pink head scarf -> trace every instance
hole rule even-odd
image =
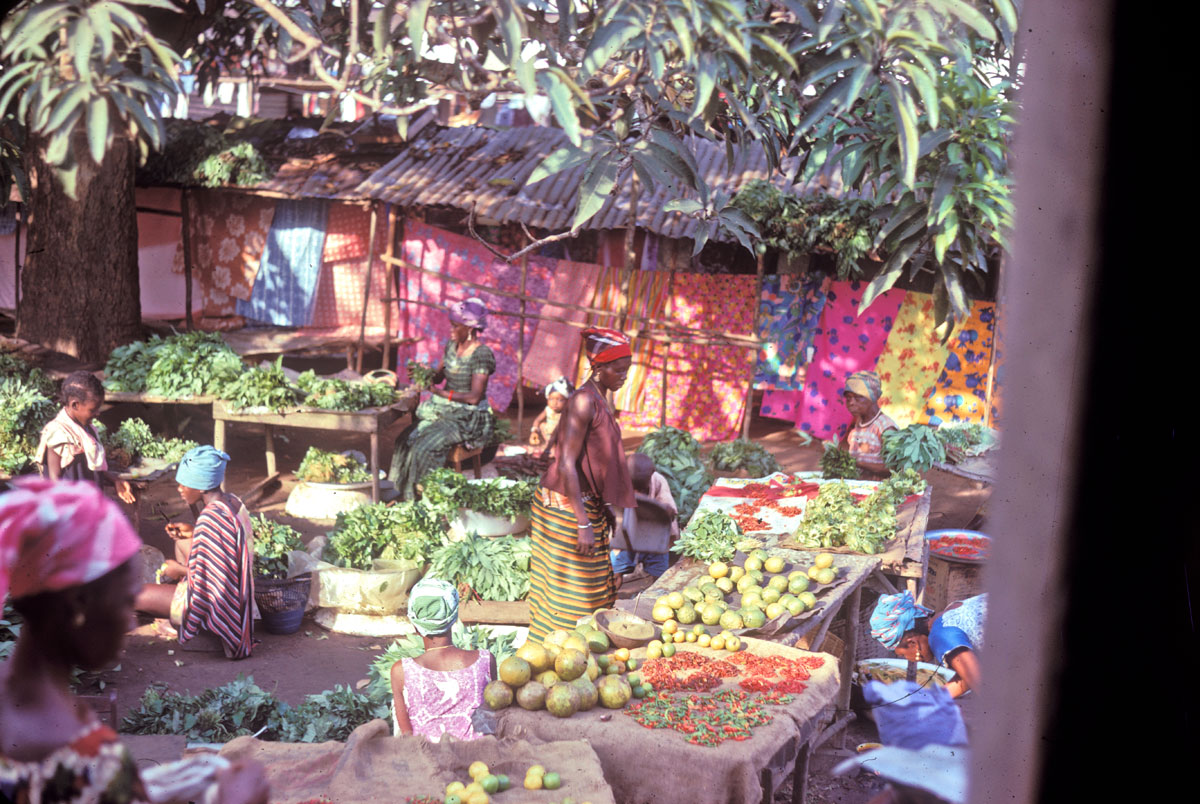
[[[104,496],[96,485],[86,482],[69,482],[30,477],[12,480],[12,491],[0,495],[0,599],[9,591],[14,599],[44,592],[62,590],[96,580],[122,564],[138,551],[142,542],[118,505]]]

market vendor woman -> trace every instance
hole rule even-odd
[[[622,517],[623,510],[637,505],[617,420],[604,394],[623,387],[632,361],[630,339],[619,331],[591,327],[582,334],[592,373],[588,380],[570,396],[553,441],[557,457],[547,471],[533,501],[530,582],[530,637],[540,641],[555,629],[573,629],[578,619],[613,603],[616,589],[613,570],[609,557],[609,541],[616,521]]]
[[[452,325],[451,338],[445,348],[442,367],[434,375],[433,384],[445,383],[443,388],[429,388],[431,397],[420,405],[415,413],[416,425],[402,433],[397,441],[389,476],[404,500],[414,499],[418,482],[430,471],[444,466],[451,448],[460,444],[468,448],[477,448],[485,445],[492,436],[494,418],[486,401],[489,376],[495,372],[496,362],[493,351],[479,340],[480,333],[487,327],[487,311],[481,299],[472,298],[449,305],[449,318]]]
[[[882,478],[890,474],[883,457],[883,433],[897,428],[897,424],[880,409],[878,402],[882,394],[881,380],[873,371],[854,372],[847,378],[843,391],[843,400],[849,412],[854,416],[854,420],[839,445],[850,452],[857,462],[864,479]]]
[[[908,591],[898,594],[880,596],[870,620],[872,636],[902,659],[935,663],[952,669],[956,674],[946,688],[956,697],[978,686],[980,679],[978,652],[983,646],[987,604],[986,594],[953,603],[936,617],[931,609],[917,604]]]

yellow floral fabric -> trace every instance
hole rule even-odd
[[[924,407],[943,369],[949,349],[941,344],[934,329],[936,325],[932,294],[907,292],[875,369],[882,383],[882,394],[878,404],[900,428],[922,420]]]

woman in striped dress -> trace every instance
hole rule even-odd
[[[623,386],[632,362],[631,341],[621,332],[591,327],[583,332],[585,348],[592,370],[589,380],[571,394],[554,438],[557,457],[548,469],[533,502],[530,606],[531,610],[530,637],[541,641],[554,629],[573,629],[578,619],[613,603],[616,587],[608,552],[613,526],[625,509],[636,505],[618,423],[604,395]]]

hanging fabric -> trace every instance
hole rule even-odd
[[[993,358],[996,317],[996,306],[994,302],[975,301],[970,316],[950,342],[948,354],[942,371],[936,382],[934,392],[925,407],[923,419],[932,425],[947,422],[965,422],[985,424],[988,416],[988,378]]]
[[[275,212],[276,200],[253,195],[214,190],[192,190],[189,201],[193,285],[205,316],[228,316],[236,313],[236,299],[249,300],[264,253]],[[182,240],[180,240],[173,261],[173,271],[182,276],[184,272]]]
[[[759,339],[765,342],[759,351],[755,375],[755,388],[788,391],[803,390],[804,370],[817,331],[830,280],[824,275],[775,275],[764,276],[762,294],[759,301]]]
[[[369,271],[368,261],[371,209],[351,204],[334,203],[330,208],[318,285],[311,326],[321,328],[357,327],[361,326],[365,286],[370,272],[371,287],[368,296],[366,324],[368,331],[383,329],[386,308],[383,299],[389,296],[389,280],[391,267],[382,260],[387,244],[387,207],[379,209],[376,225],[373,266]]]
[[[249,301],[237,300],[237,313],[247,318],[280,326],[304,327],[311,323],[322,259],[330,203],[322,199],[279,200],[258,273]]]
[[[528,384],[541,388],[561,376],[572,377],[576,374],[579,354],[581,328],[565,323],[544,320],[539,322],[525,364],[525,379]],[[550,303],[542,307],[541,314],[583,323],[587,321],[588,314],[582,311],[554,306],[553,301],[587,306],[591,305],[600,276],[605,269],[599,264],[558,260],[554,268],[548,298]]]
[[[925,403],[942,371],[949,350],[942,344],[935,330],[936,325],[933,296],[928,293],[907,292],[875,369],[881,380],[882,394],[879,403],[884,412],[901,428],[923,419]]]

